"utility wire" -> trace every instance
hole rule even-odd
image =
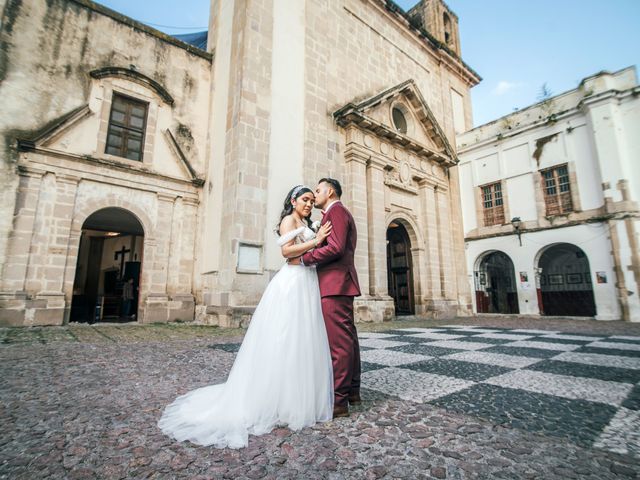
[[[156,27],[173,29],[188,30],[205,30],[209,27],[207,26],[202,27],[196,26],[192,27],[178,26],[173,26],[158,24],[153,23],[140,20],[140,22],[150,26]]]

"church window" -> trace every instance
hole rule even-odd
[[[407,121],[405,115],[399,107],[394,107],[392,110],[392,117],[394,125],[397,131],[406,135],[407,131]]]
[[[444,32],[445,42],[448,45],[450,45],[452,40],[451,35],[451,23],[449,15],[445,12],[443,15]]]
[[[565,164],[541,171],[542,182],[542,186],[544,194],[546,211],[546,216],[564,214],[573,211],[569,176],[567,163]]]
[[[119,94],[114,94],[112,104],[105,153],[133,160],[141,161],[144,148],[144,141],[148,104]]]
[[[484,222],[484,226],[499,225],[504,224],[505,218],[502,191],[500,182],[481,187],[481,199],[483,208]]]

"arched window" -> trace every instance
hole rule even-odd
[[[444,33],[445,43],[449,46],[452,42],[451,25],[451,21],[449,16],[445,11],[443,14]]]

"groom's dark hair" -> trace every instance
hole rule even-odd
[[[338,197],[339,198],[341,198],[342,194],[342,189],[340,184],[338,180],[331,178],[326,177],[328,178],[324,178],[320,179],[318,183],[326,183],[330,185],[333,189]]]

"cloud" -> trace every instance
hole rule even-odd
[[[503,95],[513,89],[518,88],[524,85],[523,83],[514,82],[510,82],[505,80],[500,80],[496,87],[492,90],[492,94],[498,96]]]

